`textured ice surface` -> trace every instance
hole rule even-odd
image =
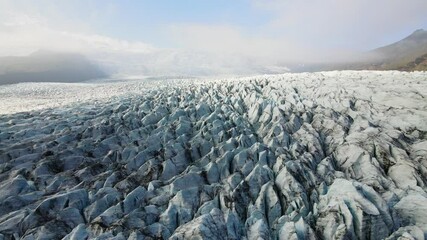
[[[424,239],[427,235],[427,73],[375,72],[357,72],[346,71],[279,75],[220,80],[195,80],[135,81],[75,84],[29,83],[0,87],[0,156],[0,239],[83,239],[87,238],[108,239],[399,239]]]

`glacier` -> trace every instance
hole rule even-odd
[[[272,75],[219,79],[182,79],[79,83],[24,83],[0,87],[0,239],[388,239],[426,239],[427,231],[427,72],[369,71],[332,71],[326,72]]]

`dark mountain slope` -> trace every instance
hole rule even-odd
[[[390,70],[413,71],[427,71],[427,31],[419,29],[407,37],[399,41],[392,44],[369,51],[351,60],[340,62],[320,62],[316,64],[309,64],[301,66],[297,66],[290,69],[295,72],[302,72],[307,71],[311,72],[316,71],[345,70]]]
[[[24,82],[79,82],[97,78],[100,78],[108,76],[99,67],[92,63],[84,56],[79,54],[61,53],[57,53],[45,51],[38,51],[28,56],[20,57],[0,57],[0,84],[10,84]]]
[[[380,58],[374,63],[373,67],[374,69],[389,70],[405,70],[409,71],[416,70],[427,70],[425,65],[421,64],[427,53],[427,31],[421,29],[416,31],[409,36],[395,43],[376,49],[371,52]]]

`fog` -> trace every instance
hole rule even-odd
[[[0,56],[24,56],[40,49],[55,51],[82,53],[113,74],[174,75],[205,75],[273,73],[286,71],[292,66],[316,63],[354,61],[370,50],[399,40],[419,28],[427,28],[427,2],[422,0],[405,1],[401,0],[357,1],[320,0],[310,1],[269,1],[251,0],[225,4],[223,9],[210,10],[199,2],[184,1],[196,5],[198,14],[203,16],[205,10],[207,17],[191,17],[196,13],[191,8],[172,11],[171,17],[161,13],[169,3],[165,2],[147,6],[141,6],[141,11],[159,11],[157,16],[147,19],[137,16],[126,18],[126,13],[134,7],[132,3],[116,1],[85,1],[61,2],[49,1],[35,2],[19,0],[15,1],[1,0],[0,5]],[[131,32],[134,37],[127,37]]]

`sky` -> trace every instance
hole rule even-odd
[[[282,67],[290,62],[318,62],[326,59],[340,61],[360,52],[367,51],[400,40],[420,28],[427,29],[427,0],[421,0],[215,0],[138,0],[64,0],[60,1],[48,0],[0,0],[0,56],[25,55],[40,49],[59,51],[81,52],[106,65],[115,65],[122,64],[128,71],[177,72],[197,69],[201,72],[244,72],[249,69]]]

